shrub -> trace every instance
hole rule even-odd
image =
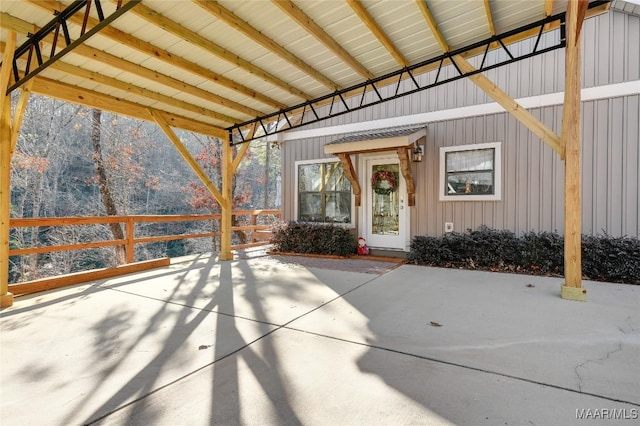
[[[357,249],[357,240],[352,230],[338,225],[297,222],[280,223],[274,226],[272,237],[270,241],[274,246],[275,251],[290,252],[308,254],[322,254],[344,256],[350,255],[355,253]]]
[[[564,275],[564,237],[554,232],[535,232],[531,231],[522,235],[521,253],[519,265],[530,273],[541,274],[549,274]]]
[[[605,234],[596,236],[586,235],[582,235],[582,273],[586,278],[594,280],[602,280],[635,284],[640,284],[640,240],[627,237],[612,237]]]
[[[485,225],[474,231],[469,230],[465,233],[453,233],[440,237],[419,236],[413,237],[409,259],[412,263],[434,266],[476,268],[492,270],[514,271],[532,274],[557,275],[564,275],[564,237],[554,232],[528,232],[519,237],[509,231],[488,229]],[[582,236],[582,274],[585,279],[640,284],[640,240],[626,237],[615,238],[605,235],[595,236]]]

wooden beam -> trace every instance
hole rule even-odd
[[[166,257],[165,258],[155,259],[122,265],[112,268],[105,268],[68,274],[16,284],[10,286],[11,290],[16,294],[28,294],[95,281],[133,273],[145,271],[170,265],[170,259]]]
[[[369,13],[359,0],[347,0],[347,2],[352,9],[392,56],[398,63],[402,67],[408,67],[410,64],[399,50]]]
[[[361,189],[355,169],[352,163],[350,154],[346,153],[339,153],[335,154],[340,160],[343,166],[344,173],[347,178],[350,182],[352,187],[352,191],[355,197],[355,205],[359,207],[361,204]]]
[[[444,52],[449,52],[450,48],[445,38],[441,32],[425,0],[416,0],[416,2],[434,36],[439,44],[441,48]]]
[[[100,50],[91,47],[87,45],[79,45],[72,52],[85,57],[128,72],[149,80],[195,96],[207,101],[215,103],[238,111],[250,117],[261,115],[263,112],[243,105],[194,86],[187,84],[180,80],[160,73],[154,70],[149,69],[132,62]],[[9,19],[4,12],[1,16],[0,26],[7,27],[16,28],[16,18]],[[53,35],[44,39],[48,43],[53,43]],[[62,42],[62,38],[60,35],[58,43]],[[39,27],[32,27],[37,31]],[[24,29],[24,25],[19,27]],[[234,119],[236,122],[241,120]],[[133,8],[129,13],[133,12]]]
[[[562,145],[560,139],[555,133],[536,118],[529,112],[482,74],[478,73],[467,77],[504,108],[508,112],[535,134],[548,145],[562,156],[563,152]],[[475,68],[459,55],[454,55],[453,59],[460,70],[466,73],[475,71]]]
[[[232,223],[233,193],[232,182],[234,173],[233,164],[233,152],[229,139],[223,139],[221,143],[223,148],[222,157],[222,195],[227,202],[222,206],[221,213],[220,229],[221,233],[220,240],[220,252],[218,258],[221,261],[233,260],[233,253],[231,252],[232,232]]]
[[[484,4],[489,30],[490,35],[492,36],[496,35],[496,32],[492,15],[491,9],[490,0],[484,0]]]
[[[149,99],[163,103],[167,105],[181,109],[201,115],[226,124],[232,124],[238,121],[237,119],[205,108],[200,106],[176,99],[176,98],[148,90],[108,76],[69,64],[62,61],[56,61],[51,68],[71,75],[95,82]],[[4,51],[4,43],[0,41],[0,51]]]
[[[564,208],[565,224],[564,248],[565,254],[565,282],[561,290],[561,296],[566,299],[581,300],[586,300],[586,291],[582,289],[581,244],[581,176],[582,172],[581,161],[580,133],[581,129],[581,99],[580,95],[581,85],[580,20],[584,18],[578,0],[570,0],[568,4],[566,22],[565,77],[565,94],[562,124],[562,143],[565,149],[565,204]]]
[[[214,72],[204,67],[189,61],[166,50],[158,47],[141,39],[137,38],[114,27],[107,27],[100,31],[101,36],[106,36],[124,45],[153,57],[171,65],[207,79],[221,86],[235,91],[258,101],[266,105],[279,109],[284,109],[286,105],[222,75]],[[63,10],[66,6],[55,0],[27,0],[31,3],[50,13],[56,11]],[[73,16],[70,20],[76,24],[82,25],[83,17],[79,16]],[[92,26],[96,20],[90,17],[89,22]]]
[[[223,208],[227,205],[227,201],[211,181],[206,173],[173,131],[162,113],[149,109],[148,111],[153,119],[163,131],[167,137],[173,144],[201,181]]]
[[[24,115],[29,98],[31,93],[31,89],[33,85],[33,80],[29,80],[24,84],[20,87],[21,92],[14,114],[12,126],[11,141],[11,148],[10,150],[12,156],[15,151],[18,137],[21,127]]]
[[[8,88],[11,77],[12,71],[12,67],[13,55],[15,51],[16,47],[17,34],[16,31],[9,31],[9,35],[6,43],[2,44],[7,47],[3,51],[2,66],[0,69],[0,98],[4,99],[6,92]]]
[[[576,37],[579,42],[582,26],[588,10],[589,0],[579,0],[577,13],[578,15],[577,20]]]
[[[328,49],[350,67],[365,79],[371,79],[376,77],[370,72],[352,56],[337,42],[316,23],[290,0],[271,0],[277,6],[300,26],[313,36]]]
[[[282,79],[254,65],[250,62],[241,58],[238,54],[231,52],[200,35],[165,17],[159,13],[142,4],[131,10],[130,12],[163,29],[190,43],[219,57],[270,83],[304,99],[311,99],[312,96],[296,88]]]
[[[405,180],[407,193],[408,202],[408,206],[415,206],[415,182],[412,175],[411,168],[411,163],[410,156],[411,148],[399,148],[396,150],[400,163],[400,170]]]
[[[105,110],[146,121],[151,121],[148,112],[149,107],[107,95],[40,77],[35,77],[32,92],[45,96],[64,100],[72,103]],[[217,137],[222,137],[228,133],[225,130],[207,123],[194,120],[173,114],[162,112],[172,125],[174,127],[206,135]],[[162,111],[154,110],[160,113]]]
[[[282,58],[300,70],[332,90],[339,90],[341,87],[336,83],[302,60],[273,40],[230,11],[224,8],[220,3],[207,0],[194,0],[194,2],[211,14],[215,16],[240,32],[244,34],[249,38]]]
[[[239,165],[247,151],[249,147],[251,142],[249,142],[241,145],[241,146],[237,152],[236,156],[233,160],[232,166],[233,174],[235,174]],[[256,128],[257,127],[253,127],[247,135],[247,139],[253,138]],[[267,140],[266,143],[270,143]]]
[[[7,48],[3,55],[0,71],[0,184],[0,308],[11,306],[13,302],[13,294],[8,290],[9,267],[10,212],[11,172],[11,138],[12,134],[11,123],[11,96],[5,95],[9,85],[11,69],[16,46],[17,34],[12,30],[7,36]]]
[[[544,16],[547,17],[552,15],[553,13],[553,6],[554,0],[545,0],[544,9]]]

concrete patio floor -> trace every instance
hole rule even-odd
[[[0,311],[0,422],[3,426],[93,424],[116,425],[298,424],[311,425],[391,425],[414,424],[503,425],[637,424],[640,410],[640,286],[587,282],[588,303],[574,302],[559,298],[561,279],[507,274],[373,263],[354,266],[335,259],[309,264],[303,259],[262,256],[218,263],[215,258],[203,256],[177,259],[167,268],[16,298],[14,306]]]

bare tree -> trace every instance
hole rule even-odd
[[[97,109],[93,109],[92,114],[92,129],[91,138],[93,149],[93,160],[96,166],[96,175],[97,181],[100,191],[101,199],[107,215],[117,216],[118,213],[114,199],[112,195],[102,154],[101,137],[101,110]],[[124,239],[125,235],[122,227],[120,223],[109,224],[114,239]],[[116,257],[118,265],[126,263],[126,256],[124,246],[116,246]]]

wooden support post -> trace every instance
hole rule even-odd
[[[11,32],[8,37],[0,71],[0,197],[0,307],[7,307],[13,305],[13,294],[8,291],[9,265],[10,212],[11,144],[12,129],[11,124],[11,97],[6,95],[6,92],[10,78],[11,66],[16,44],[17,37],[15,32]]]
[[[577,0],[569,0],[566,17],[565,88],[565,94],[562,125],[562,142],[565,153],[565,235],[564,239],[565,261],[565,282],[561,289],[561,297],[566,299],[586,301],[586,290],[582,288],[581,277],[581,151],[580,143],[581,115],[581,99],[580,94],[581,86],[580,21],[585,15],[580,13],[581,1]]]
[[[221,207],[221,228],[219,260],[224,261],[229,260],[233,260],[233,255],[231,251],[232,233],[232,210],[233,206],[232,199],[232,181],[234,172],[233,155],[232,147],[229,140],[222,140],[222,196],[226,202]]]

